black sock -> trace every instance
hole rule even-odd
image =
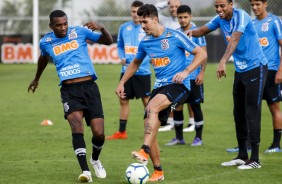
[[[82,171],[89,171],[89,168],[87,163],[86,154],[86,147],[83,133],[73,133],[72,136],[72,142],[75,154],[76,154],[78,161]]]
[[[197,125],[197,122],[195,122],[195,126],[196,136],[194,137],[197,137],[201,139],[202,141],[202,134],[203,128],[203,124],[201,125]]]
[[[98,161],[99,156],[103,146],[105,138],[104,140],[103,138],[99,140],[100,139],[94,139],[96,138],[92,137],[92,146],[93,150],[92,155],[92,159],[96,161],[97,159]]]
[[[280,145],[281,135],[282,129],[274,129],[273,132],[273,136],[274,134],[273,140],[272,147],[279,147],[280,149]]]
[[[174,111],[174,112],[173,116],[175,129],[176,137],[179,140],[183,140],[183,122],[184,118],[183,111]]]
[[[119,130],[120,132],[124,132],[126,130],[127,120],[124,120],[120,119],[119,122]]]
[[[142,145],[141,147],[144,151],[145,153],[149,154],[150,152],[150,148],[146,145]]]
[[[161,165],[154,165],[154,170],[161,171],[162,171],[162,169]]]

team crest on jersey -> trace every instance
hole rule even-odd
[[[165,37],[169,37],[173,35],[172,34],[171,32],[167,32],[165,36]]]
[[[68,36],[69,39],[72,39],[77,38],[77,34],[75,30],[76,29],[72,29],[70,32],[70,34]]]
[[[269,30],[269,24],[270,23],[266,22],[262,24],[261,31],[266,32]]]
[[[47,37],[45,41],[47,42],[51,42],[52,40],[52,38],[51,37]]]
[[[161,47],[163,50],[167,50],[169,48],[169,44],[168,41],[170,40],[166,39],[162,39],[164,40],[161,40]]]
[[[132,31],[132,26],[130,25],[126,27],[126,30],[130,31],[131,29]]]

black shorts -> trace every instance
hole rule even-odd
[[[64,116],[66,120],[68,115],[75,111],[82,110],[87,124],[89,127],[91,119],[100,118],[104,118],[104,116],[101,99],[99,90],[97,85],[93,80],[90,80],[86,81],[69,84],[63,84],[60,90],[61,92],[61,97],[63,105],[64,111]]]
[[[161,126],[165,125],[169,116],[170,112],[174,110],[177,106],[183,104],[186,100],[189,95],[190,91],[182,84],[171,84],[169,85],[163,86],[159,88],[157,88],[153,90],[151,95],[149,101],[153,98],[158,94],[162,94],[166,95],[169,101],[173,103],[172,104],[164,110],[160,111],[158,117],[161,123]],[[147,114],[145,110],[144,120],[147,116]]]
[[[136,98],[136,99],[145,97],[150,96],[151,92],[151,75],[134,75],[124,84],[124,88],[126,95],[126,99],[132,99]],[[120,79],[123,77],[123,73],[122,72]]]
[[[272,70],[268,70],[268,73],[267,77],[263,94],[263,99],[267,101],[267,103],[273,103],[281,101],[281,84],[275,84],[275,76],[277,72],[278,71]]]
[[[187,99],[185,102],[185,103],[194,104],[199,104],[204,102],[204,91],[203,84],[199,85],[197,85],[195,84],[195,80],[190,80],[190,82],[191,90]]]

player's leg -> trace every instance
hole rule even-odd
[[[152,142],[150,149],[150,157],[152,161],[154,169],[154,171],[149,180],[150,181],[152,182],[157,181],[164,180],[164,173],[161,165],[160,156],[160,151],[159,146],[156,138]]]
[[[171,141],[164,145],[170,146],[175,145],[184,145],[185,143],[183,136],[183,124],[184,120],[183,109],[183,105],[179,105],[174,111],[174,120],[175,132],[176,136],[172,139],[171,140]]]
[[[202,135],[204,124],[203,115],[202,111],[201,106],[200,104],[191,104],[191,107],[194,113],[195,123],[195,129],[196,133],[193,143],[192,142],[191,146],[201,146],[203,144],[202,139]]]

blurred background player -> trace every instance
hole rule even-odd
[[[66,14],[60,10],[55,10],[50,13],[50,21],[49,26],[53,31],[46,34],[40,41],[40,47],[41,53],[39,58],[35,77],[31,82],[28,88],[28,91],[36,92],[35,91],[39,84],[39,80],[48,63],[50,56],[54,63],[61,83],[60,84],[61,97],[64,109],[64,117],[67,119],[71,129],[72,135],[72,143],[74,151],[82,171],[78,178],[79,182],[92,182],[91,173],[88,166],[86,156],[86,144],[84,138],[84,131],[83,118],[85,118],[87,125],[91,127],[92,133],[92,147],[93,151],[90,160],[90,162],[93,167],[98,178],[106,178],[106,172],[100,161],[98,159],[105,141],[104,128],[104,117],[100,93],[97,85],[95,82],[97,76],[91,60],[87,51],[87,40],[97,43],[108,45],[112,44],[113,40],[109,32],[102,26],[94,22],[87,23],[86,25],[89,29],[79,26],[68,26],[68,19]],[[91,31],[93,30],[99,30],[101,33]]]
[[[119,99],[120,103],[119,127],[119,131],[110,136],[105,137],[109,140],[118,139],[127,139],[126,127],[129,114],[129,99],[135,99],[142,98],[142,102],[145,109],[148,102],[149,97],[151,89],[151,77],[150,64],[149,57],[146,57],[139,68],[135,73],[125,84],[126,99],[121,98]],[[119,30],[117,42],[118,54],[121,61],[122,67],[120,79],[121,79],[128,66],[133,60],[137,51],[138,46],[143,37],[146,35],[140,24],[138,14],[137,16],[137,11],[144,3],[140,1],[134,1],[131,5],[131,16],[132,20],[121,25]]]
[[[261,168],[259,157],[260,131],[261,131],[261,108],[262,96],[267,74],[267,60],[264,55],[261,47],[257,41],[258,37],[250,16],[243,10],[234,8],[233,7],[233,0],[215,0],[214,3],[217,15],[205,25],[197,29],[189,30],[187,34],[190,36],[201,37],[219,28],[221,28],[227,47],[224,54],[219,63],[217,70],[217,76],[218,80],[226,76],[226,63],[233,54],[234,59],[235,73],[233,87],[233,112],[237,139],[239,150],[237,157],[232,160],[222,163],[221,166],[234,166],[239,165],[237,169],[254,169]],[[247,136],[249,130],[252,153],[249,159],[247,149]]]
[[[196,133],[194,140],[190,146],[200,146],[203,144],[202,139],[202,134],[204,122],[203,119],[203,115],[200,103],[203,103],[204,98],[203,89],[204,74],[207,60],[205,60],[203,64],[195,70],[189,74],[190,76],[190,82],[191,90],[189,96],[185,102],[190,104],[194,114]],[[174,138],[168,143],[165,145],[172,145],[185,144],[183,137],[183,122],[184,118],[183,111],[183,105],[179,105],[173,112],[174,116],[174,122],[176,137]],[[191,22],[192,14],[190,7],[186,5],[181,5],[177,10],[177,15],[179,23],[182,27],[178,30],[184,33],[188,30],[194,29],[196,28],[195,24]],[[201,47],[207,52],[206,46],[206,42],[204,37],[197,38],[193,37],[191,39],[197,44]],[[194,56],[186,52],[186,57],[188,65],[190,65],[194,57]]]
[[[268,74],[263,94],[263,98],[267,103],[272,116],[273,130],[273,141],[271,145],[265,152],[266,153],[281,152],[280,143],[281,138],[282,122],[282,114],[280,110],[281,91],[282,73],[282,59],[279,53],[281,53],[282,41],[282,27],[280,18],[272,14],[267,12],[267,0],[250,0],[252,10],[256,17],[253,21],[255,27],[258,34],[259,40],[262,47],[264,53],[268,61]],[[280,52],[278,51],[280,47]]]
[[[159,17],[160,23],[166,27],[173,29],[177,29],[180,28],[180,25],[177,18],[177,10],[180,5],[181,5],[181,1],[179,0],[166,0],[168,1],[163,1],[155,5],[158,11],[158,15]],[[189,104],[188,106],[189,118],[189,122],[187,128],[186,128],[182,131],[186,132],[190,132],[194,131],[195,128],[194,123],[194,114]],[[173,130],[174,128],[173,112],[171,112],[168,119],[167,123],[160,128],[159,130],[160,132]],[[168,8],[170,16],[165,16],[162,14],[162,10],[166,9],[164,8]]]
[[[160,152],[157,139],[158,128],[160,127],[161,122],[166,122],[170,111],[184,102],[189,95],[190,85],[189,73],[196,69],[207,57],[206,52],[183,34],[175,30],[167,28],[160,24],[159,23],[157,10],[154,5],[146,4],[139,8],[137,13],[140,18],[141,26],[147,34],[139,44],[138,51],[134,59],[130,64],[128,68],[117,87],[116,92],[119,98],[124,98],[127,96],[124,92],[124,84],[136,71],[142,62],[143,59],[148,55],[152,62],[155,72],[156,77],[155,82],[154,89],[147,105],[144,117],[144,142],[139,151],[133,151],[131,156],[137,160],[137,161],[146,165],[150,156],[152,160],[154,168],[154,172],[148,181],[155,181],[164,180],[164,173],[161,166],[160,159]],[[187,64],[185,54],[185,50],[195,55],[192,63],[188,67]]]

